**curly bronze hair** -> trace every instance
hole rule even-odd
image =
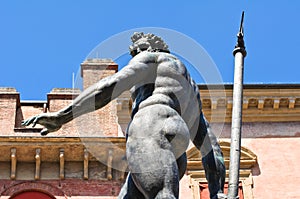
[[[133,44],[130,46],[129,47],[130,53],[133,57],[139,53],[143,51],[156,52],[163,52],[170,53],[168,46],[161,38],[151,33],[145,34],[142,32],[136,32],[132,35],[131,40]]]

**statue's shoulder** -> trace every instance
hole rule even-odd
[[[159,54],[151,52],[145,51],[143,52],[142,52],[138,54],[130,60],[130,63],[142,62],[145,63],[156,62],[157,58],[158,58]]]
[[[130,63],[135,63],[139,62],[146,63],[159,63],[157,64],[164,62],[172,61],[181,62],[176,56],[169,53],[161,52],[151,52],[145,51],[138,54],[134,57],[131,59]]]

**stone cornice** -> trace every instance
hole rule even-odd
[[[29,180],[39,180],[42,178],[46,179],[41,173],[46,173],[48,169],[52,169],[50,174],[57,179],[65,179],[65,173],[67,169],[69,177],[71,172],[66,168],[64,164],[73,164],[77,168],[75,177],[87,180],[91,177],[95,179],[95,176],[90,176],[89,170],[93,168],[88,166],[98,161],[102,163],[105,167],[106,171],[106,180],[112,180],[113,176],[112,173],[114,172],[115,176],[114,178],[124,180],[124,173],[127,167],[125,160],[124,162],[125,148],[125,137],[44,137],[0,136],[0,152],[1,150],[0,162],[9,166],[4,172],[10,172],[9,178],[12,180],[24,179]],[[29,163],[31,170],[29,170],[30,175],[26,177],[19,175],[17,171],[20,166],[28,164]],[[52,166],[47,168],[40,166],[44,164],[44,163]],[[121,171],[113,171],[116,167]],[[96,177],[98,179],[102,179],[101,176]],[[78,163],[83,165],[78,167]],[[4,178],[8,179],[7,174]],[[56,167],[52,165],[56,165],[59,167]]]
[[[99,154],[97,154],[98,157],[103,154],[103,159],[107,158],[107,151],[110,149],[117,149],[125,152],[125,137],[53,137],[49,136],[43,137],[42,136],[32,137],[6,136],[1,136],[0,139],[1,144],[0,147],[2,154],[0,157],[0,161],[3,162],[10,161],[10,150],[15,147],[18,161],[26,162],[30,162],[34,161],[35,152],[36,148],[41,150],[41,160],[49,162],[59,162],[59,151],[63,148],[66,155],[66,161],[83,161],[84,157],[83,153],[85,148],[93,150],[93,147],[98,147]],[[118,152],[114,154],[116,158],[125,155]],[[91,154],[88,160],[94,160],[93,154]]]
[[[243,122],[291,122],[300,121],[300,84],[248,84],[244,86],[243,111]],[[233,85],[229,84],[224,85],[199,85],[203,108],[203,111],[210,122],[231,122],[232,107],[233,99],[232,100]],[[130,96],[129,92],[125,92],[118,100],[118,113],[120,118],[129,118],[128,115]]]
[[[277,85],[279,84],[271,85],[245,85],[243,95],[243,122],[283,122],[300,121],[300,85],[293,84],[289,85],[287,84]],[[203,110],[208,119],[214,122],[231,122],[232,106],[233,101],[232,96],[233,89],[232,85],[225,85],[223,88],[219,86],[211,86],[209,87],[199,86],[201,96],[203,104]]]

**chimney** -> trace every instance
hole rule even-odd
[[[116,100],[114,100],[108,104],[104,107],[91,113],[89,113],[84,116],[84,122],[82,121],[82,131],[85,136],[97,136],[114,137],[118,136],[117,110],[117,104]],[[110,59],[86,59],[81,65],[81,76],[83,79],[83,89],[85,89],[92,85],[96,83],[100,80],[106,77],[110,76],[114,74],[118,71],[118,65]]]
[[[20,96],[16,89],[12,88],[5,88],[7,87],[1,88],[0,86],[0,123],[1,121],[0,130],[0,134],[1,136],[10,135],[14,133],[15,124],[18,119],[17,116],[17,110],[20,106]]]
[[[100,80],[108,76],[115,74],[118,70],[118,65],[110,59],[86,59],[81,65],[81,76],[83,79],[83,89],[85,89],[92,85],[96,83]]]

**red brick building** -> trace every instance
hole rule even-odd
[[[56,111],[70,103],[74,97],[78,96],[79,91],[72,89],[53,89],[47,96],[47,101],[22,101],[18,92],[13,88],[0,88],[0,198],[22,199],[29,198],[45,199],[54,198],[58,199],[65,198],[71,199],[116,198],[124,181],[127,166],[124,160],[125,139],[123,134],[128,122],[131,103],[128,91],[102,109],[80,117],[63,126],[59,131],[43,137],[38,134],[42,126],[30,127],[21,127],[22,120],[39,113]],[[243,115],[243,131],[241,165],[240,172],[240,198],[298,198],[300,194],[298,187],[300,183],[300,153],[296,148],[300,143],[300,85],[265,85],[246,85],[244,92]],[[219,137],[227,168],[229,161],[231,111],[232,107],[232,85],[216,85],[212,86],[200,85],[199,87],[203,103],[203,109],[215,132]],[[184,177],[181,181],[180,194],[180,199],[208,198],[207,184],[204,175],[199,152],[192,145],[188,150],[188,168]],[[118,69],[117,64],[107,59],[86,60],[81,66],[81,73],[83,80],[83,89],[102,78],[115,73]]]

